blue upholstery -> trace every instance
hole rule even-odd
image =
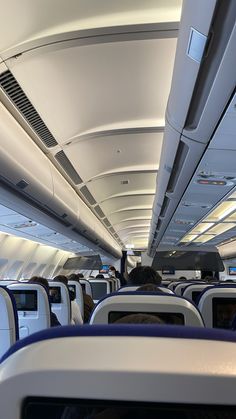
[[[13,308],[14,313],[15,325],[16,336],[16,340],[19,340],[19,329],[18,316],[16,304],[15,299],[12,292],[5,286],[2,286],[1,284],[1,288],[3,288],[8,294],[11,300]]]
[[[236,342],[236,336],[235,332],[216,329],[209,329],[196,327],[164,325],[144,325],[140,324],[136,325],[128,324],[113,324],[111,325],[93,325],[71,326],[64,326],[48,329],[46,329],[31,335],[17,342],[4,354],[0,361],[0,363],[20,349],[24,347],[43,340],[72,337],[78,336],[82,337],[95,336],[132,336],[155,337],[170,338],[193,339],[208,340],[221,341]]]

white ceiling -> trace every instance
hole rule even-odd
[[[162,145],[165,112],[171,81],[176,45],[177,22],[180,20],[181,0],[148,0],[144,2],[140,0],[69,0],[66,9],[63,0],[34,0],[12,1],[10,4],[3,2],[0,31],[0,55],[49,129],[58,143],[56,147],[47,150],[48,157],[57,164],[54,156],[62,149],[82,180],[82,185],[73,185],[79,194],[81,187],[86,186],[96,202],[89,207],[99,206],[125,245],[132,244],[137,248],[146,248],[149,232],[151,213]],[[81,30],[95,30],[90,35],[89,40],[85,37],[81,42]],[[112,36],[110,30],[108,35],[101,37],[101,32],[105,28],[112,28]],[[125,25],[129,27],[123,37],[119,36]],[[17,52],[23,53],[16,59],[10,58]],[[23,16],[19,25],[18,15]],[[142,25],[146,25],[146,30],[142,32]]]

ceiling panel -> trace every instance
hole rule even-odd
[[[121,197],[110,199],[105,201],[100,205],[102,209],[109,219],[110,214],[119,211],[137,209],[151,209],[153,203],[154,195],[140,195],[142,196],[136,195],[138,196],[126,197]]]
[[[66,8],[64,0],[33,0],[21,0],[11,0],[10,4],[5,2],[1,12],[2,20],[0,34],[0,53],[16,45],[23,45],[28,41],[36,40],[57,34],[61,32],[65,34],[82,29],[94,28],[117,25],[138,24],[146,22],[174,22],[179,21],[180,17],[182,0],[171,0],[171,2],[164,0],[145,0],[145,4],[142,0],[98,0],[71,0]],[[21,18],[21,24],[19,24],[19,15]]]
[[[66,42],[54,49],[38,48],[37,53],[26,53],[16,61],[12,61],[8,63],[13,74],[53,135],[60,144],[64,144],[68,141],[75,140],[79,135],[94,131],[108,129],[147,125],[147,121],[151,121],[151,125],[163,125],[166,104],[169,92],[176,44],[176,38],[166,38],[136,41],[131,41],[71,47]],[[108,156],[104,153],[103,157]]]
[[[113,213],[108,216],[110,221],[113,225],[115,229],[116,225],[123,221],[130,220],[136,222],[137,219],[141,220],[146,219],[144,220],[148,219],[151,220],[152,212],[151,208],[150,209],[146,209],[126,210]]]
[[[0,39],[0,48],[7,57],[6,47],[13,48],[15,38],[18,42],[14,49],[22,47],[23,54],[18,54],[18,60],[6,59],[6,64],[55,139],[56,146],[48,149],[48,157],[64,175],[63,166],[54,156],[61,152],[74,174],[83,180],[80,186],[81,192],[71,176],[67,173],[72,184],[92,210],[98,204],[113,227],[121,236],[125,235],[137,239],[137,235],[149,226],[162,146],[165,113],[171,80],[177,39],[175,38],[177,25],[173,25],[173,31],[168,23],[179,21],[182,0],[172,0],[171,4],[163,0],[148,0],[144,3],[140,0],[102,1],[88,0],[73,0],[65,12],[61,0],[55,1],[48,7],[47,17],[38,0],[33,3],[25,0],[32,23],[40,15],[42,19],[30,27],[26,24],[25,28],[15,28],[13,33],[9,32],[4,41]],[[101,24],[100,29],[113,25],[113,35],[118,35],[122,25],[127,25],[137,30],[137,36],[132,38],[127,37],[112,39],[99,37],[96,31]],[[82,34],[68,36],[72,31],[97,28],[90,37],[90,42],[81,41]],[[137,28],[136,24],[147,25],[147,33]],[[36,235],[40,235],[38,227],[34,226]],[[52,14],[52,4],[56,12]],[[156,26],[148,25],[154,21]],[[156,27],[161,21],[163,26]]]
[[[143,193],[145,194],[149,193],[154,194],[156,185],[156,178],[157,172],[140,172],[134,173],[124,172],[123,174],[115,175],[108,175],[101,178],[95,179],[87,184],[88,188],[98,203],[99,203],[111,197],[126,195],[139,194]]]

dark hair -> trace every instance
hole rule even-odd
[[[80,278],[78,274],[73,273],[69,275],[68,278],[69,281],[75,281],[79,282],[79,278]]]
[[[67,286],[68,284],[68,278],[66,276],[62,275],[57,275],[57,276],[53,278],[53,282],[54,281],[60,282]]]
[[[114,322],[115,323],[123,324],[127,323],[134,324],[142,324],[140,323],[147,324],[153,324],[151,323],[160,324],[164,324],[164,322],[157,316],[155,316],[150,314],[140,313],[137,313],[133,314],[127,315],[121,318]]]
[[[117,271],[116,270],[114,266],[109,266],[109,270]]]
[[[84,275],[81,273],[77,273],[77,275],[80,279],[84,278]]]
[[[104,275],[102,274],[97,274],[96,277],[98,279],[104,279]]]
[[[129,283],[133,285],[141,285],[153,283],[152,284],[160,285],[162,279],[160,275],[152,268],[148,266],[141,266],[134,268],[129,274]]]
[[[34,276],[30,279],[29,279],[28,283],[37,284],[39,284],[45,287],[46,290],[49,294],[49,287],[48,280],[46,278],[35,276]]]
[[[181,280],[186,280],[187,278],[183,276],[182,276],[178,279]]]
[[[136,289],[138,290],[135,291],[144,291],[149,292],[147,291],[154,292],[162,292],[160,293],[164,292],[159,288],[158,287],[156,284],[149,283],[144,285],[143,285]]]

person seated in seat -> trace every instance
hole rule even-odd
[[[141,266],[134,268],[129,274],[129,285],[133,286],[137,285],[137,286],[146,284],[150,284],[161,285],[162,278],[161,277],[154,269],[148,266]]]
[[[75,296],[70,293],[69,289],[67,290],[69,291],[71,306],[71,324],[75,325],[78,324],[83,324],[83,320],[81,314],[80,309],[76,301],[75,300]],[[66,276],[62,275],[56,275],[58,276],[54,277],[53,281],[55,281],[63,283],[68,288],[68,279]]]
[[[90,319],[90,316],[92,312],[95,305],[90,295],[86,294],[84,290],[83,291],[84,310],[84,323],[88,323]],[[80,283],[79,279],[83,277],[79,276],[83,274],[69,274],[71,275],[67,278],[72,281],[76,281],[79,283]]]
[[[143,285],[136,289],[138,290],[135,291],[137,291],[154,292],[163,293],[162,289],[158,288],[157,285],[150,283]]]
[[[34,276],[27,282],[34,284],[39,284],[43,286],[46,290],[50,298],[49,289],[49,285],[47,279],[42,277]],[[60,326],[61,326],[61,324],[58,319],[56,315],[51,309],[51,303],[50,305],[50,315],[51,327]],[[50,302],[50,299],[49,300]]]

